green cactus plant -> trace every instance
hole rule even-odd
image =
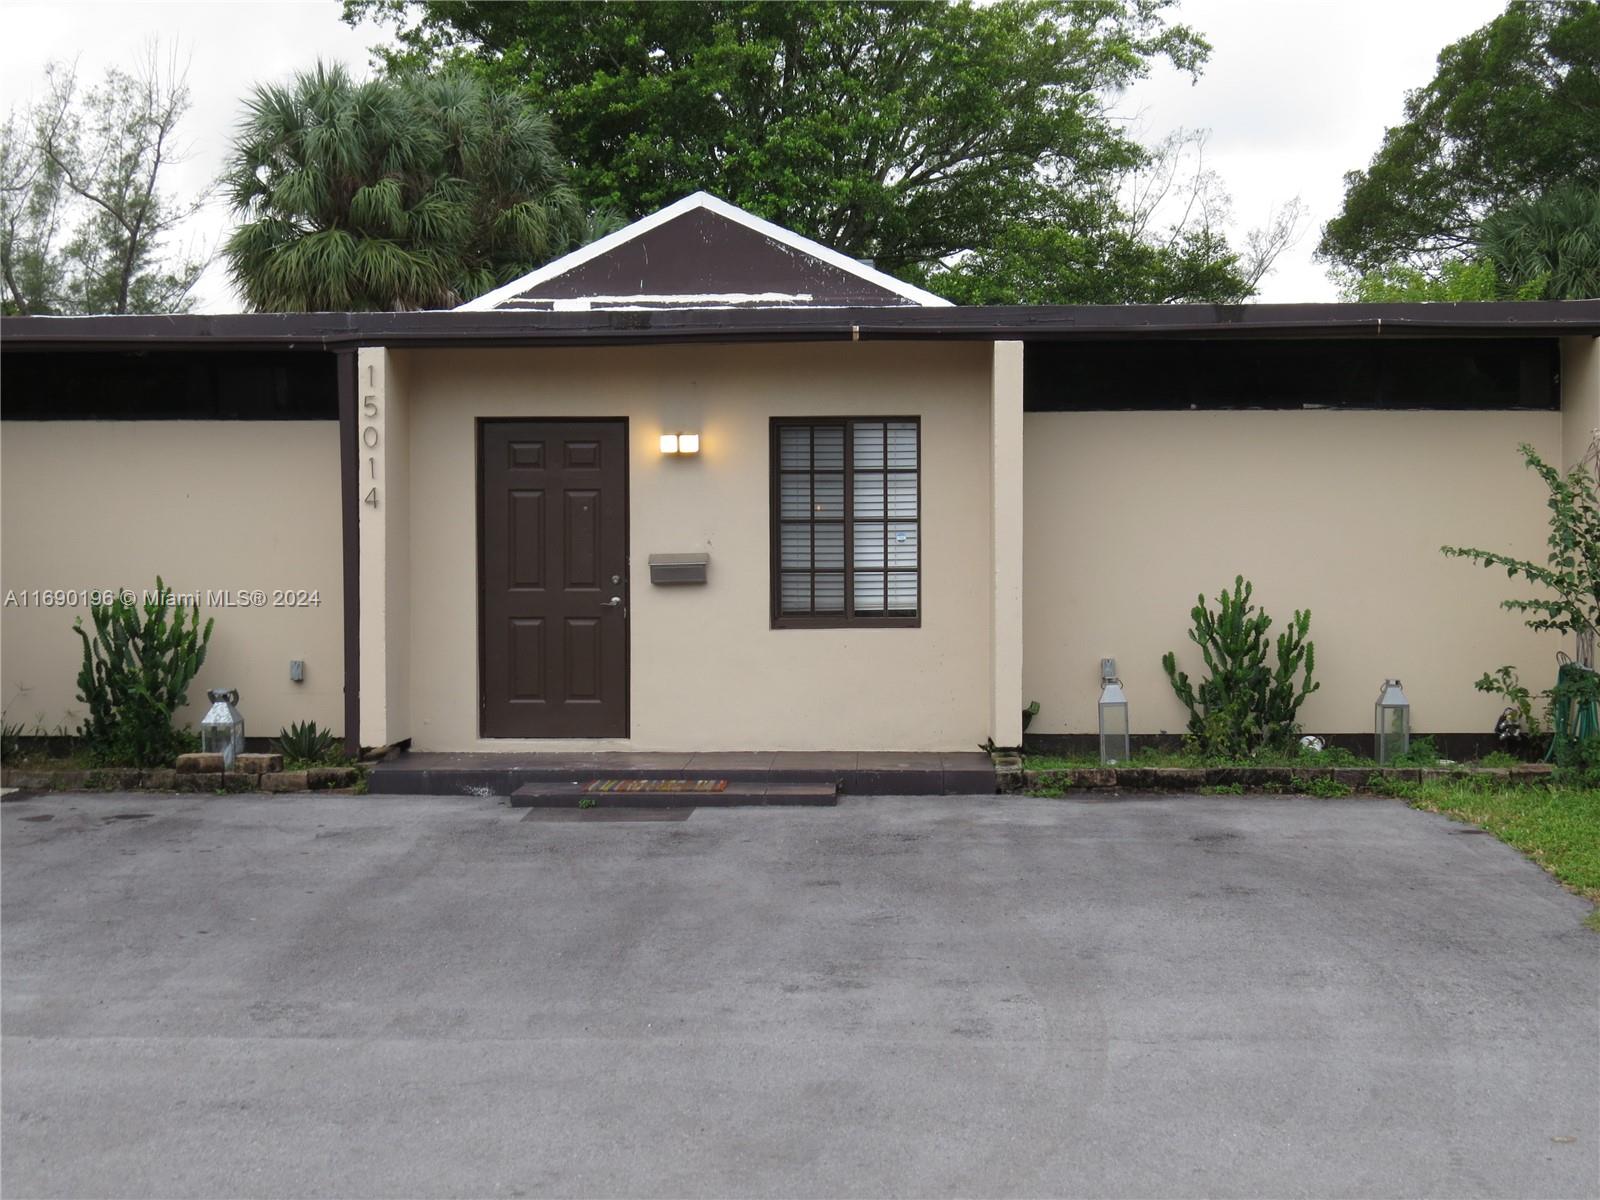
[[[1307,697],[1321,686],[1312,680],[1315,662],[1314,644],[1307,640],[1311,612],[1297,610],[1288,628],[1273,642],[1269,637],[1272,618],[1252,604],[1253,586],[1239,575],[1231,592],[1225,589],[1217,596],[1218,611],[1212,612],[1202,594],[1190,614],[1195,626],[1188,635],[1199,648],[1209,675],[1196,685],[1178,666],[1175,652],[1167,652],[1161,662],[1178,698],[1189,712],[1188,739],[1203,754],[1232,759],[1249,759],[1264,749],[1283,750],[1300,731],[1296,715]],[[1275,650],[1276,666],[1268,664],[1269,647]]]
[[[108,603],[91,605],[92,638],[79,617],[73,627],[83,644],[83,659],[78,678],[78,698],[89,712],[78,733],[89,753],[96,761],[133,766],[163,766],[197,743],[192,733],[172,727],[173,714],[188,701],[187,690],[203,665],[215,621],[208,619],[202,631],[197,604],[179,605],[158,575],[154,592],[146,592],[141,605],[127,589],[114,594]]]

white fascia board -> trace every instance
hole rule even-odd
[[[650,305],[707,306],[721,307],[775,305],[791,306],[810,302],[813,298],[810,293],[793,294],[769,292],[762,293],[679,294],[669,295],[641,294],[598,296],[523,302],[531,304],[550,304],[553,311],[585,311]]]
[[[703,191],[690,194],[660,210],[572,252],[512,282],[456,307],[453,311],[489,311],[540,284],[557,277],[695,208],[711,211],[785,245],[924,306],[952,307],[952,302],[865,265],[852,258],[743,210]]]

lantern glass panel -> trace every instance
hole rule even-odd
[[[1386,680],[1375,707],[1375,757],[1380,765],[1390,764],[1406,754],[1409,748],[1409,704],[1398,680]]]
[[[244,749],[244,720],[237,708],[238,692],[232,689],[215,689],[207,692],[212,705],[201,721],[201,747],[204,752],[222,754],[226,767],[232,767],[237,757]]]
[[[1114,680],[1107,683],[1102,693],[1099,704],[1100,760],[1107,764],[1126,761],[1130,755],[1130,730],[1128,702],[1119,682]]]

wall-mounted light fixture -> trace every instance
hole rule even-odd
[[[700,436],[696,433],[665,433],[660,435],[660,452],[664,455],[691,455],[698,454],[700,449]]]

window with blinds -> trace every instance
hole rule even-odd
[[[832,419],[774,419],[772,423],[772,531],[773,551],[772,614],[774,626],[917,625],[920,621],[920,429],[916,418]]]

